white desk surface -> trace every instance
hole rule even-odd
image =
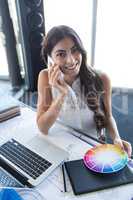
[[[92,192],[90,193],[77,196],[74,195],[69,181],[67,176],[66,174],[67,182],[67,191],[65,194],[63,191],[63,182],[62,171],[60,167],[59,167],[50,175],[39,185],[35,188],[37,190],[44,196],[45,200],[65,200],[63,199],[70,200],[79,200],[77,199],[84,200],[130,200],[133,196],[133,184],[129,184],[117,187],[110,189],[103,190],[96,192]],[[10,138],[13,137],[17,139],[19,139],[19,141],[26,140],[28,141],[31,137],[37,134],[40,134],[36,124],[36,113],[28,108],[22,108],[21,111],[21,115],[17,117],[11,119],[4,122],[0,123],[0,141],[1,141],[6,138]],[[82,141],[78,138],[74,136],[69,133],[70,131],[69,129],[57,123],[50,129],[50,132],[48,136],[43,136],[46,137],[52,142],[64,149],[68,151],[70,155],[70,159],[78,159],[82,158],[87,149],[91,147],[90,145]]]

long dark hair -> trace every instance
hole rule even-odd
[[[101,137],[103,128],[105,128],[107,123],[106,122],[106,112],[103,101],[103,94],[104,92],[102,80],[97,72],[89,66],[87,66],[87,54],[85,50],[81,40],[77,33],[71,28],[67,26],[63,25],[61,25],[52,28],[44,39],[42,45],[42,56],[46,64],[46,59],[47,55],[51,56],[51,52],[54,47],[58,42],[66,37],[70,37],[73,40],[79,51],[82,55],[82,61],[79,74],[81,83],[81,88],[84,92],[88,107],[94,112],[94,120],[96,124],[97,132],[99,135],[99,137]]]

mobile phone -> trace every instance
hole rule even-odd
[[[48,57],[48,66],[53,65],[54,65],[54,63],[53,59],[49,56]]]
[[[48,68],[50,65],[54,65],[54,63],[53,59],[49,56],[48,57]],[[61,70],[61,74],[60,79],[64,79],[64,75],[62,71]]]

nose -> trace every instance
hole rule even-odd
[[[73,65],[75,60],[75,59],[71,52],[70,51],[67,55],[66,62],[68,65]]]

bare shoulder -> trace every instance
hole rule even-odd
[[[48,76],[48,70],[46,69],[44,69],[40,71],[38,79],[38,86],[39,88],[42,84],[44,86],[45,85],[49,85]]]
[[[44,69],[40,71],[39,75],[39,79],[49,80],[48,79],[48,69]]]
[[[104,92],[105,92],[105,98],[108,97],[106,98],[110,98],[111,94],[112,94],[112,90],[111,81],[109,77],[106,73],[101,71],[97,71],[98,74],[101,80],[102,80]]]
[[[110,77],[106,74],[106,73],[102,72],[100,73],[100,77],[103,82],[103,84],[107,84],[110,85],[111,83]]]
[[[45,69],[41,71],[40,70],[38,81],[38,104],[37,102],[38,113],[43,112],[41,111],[46,111],[51,103],[52,99],[51,87],[49,85],[48,75],[48,71],[49,70]]]
[[[45,69],[41,71],[40,71],[38,79],[38,92],[37,107],[37,121],[41,115],[48,110],[49,106],[51,105],[52,99],[51,88],[49,86],[48,75],[48,71],[49,70]]]
[[[98,71],[99,76],[101,79],[103,83],[104,89],[107,90],[111,90],[111,81],[109,76],[104,72]]]

